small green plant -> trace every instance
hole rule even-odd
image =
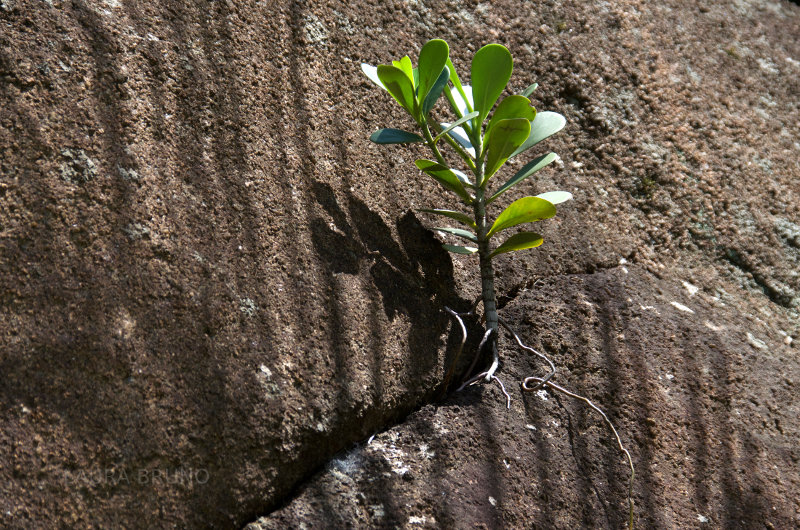
[[[408,55],[387,65],[362,65],[363,72],[380,87],[386,90],[411,115],[422,135],[397,128],[379,129],[369,139],[378,144],[426,143],[436,160],[418,159],[415,166],[458,197],[467,210],[433,209],[422,210],[458,222],[462,227],[435,227],[439,230],[465,240],[465,245],[443,245],[448,251],[458,254],[478,254],[482,289],[482,298],[487,331],[485,342],[493,352],[493,362],[483,375],[487,382],[492,379],[498,366],[497,341],[499,325],[492,260],[500,254],[537,247],[543,243],[542,235],[529,231],[518,232],[495,245],[512,227],[553,217],[556,213],[555,205],[573,198],[569,192],[557,191],[516,199],[491,222],[487,212],[489,206],[503,194],[557,159],[556,153],[548,153],[531,160],[499,187],[494,187],[494,178],[508,161],[525,152],[564,127],[566,119],[554,112],[537,112],[528,97],[538,86],[533,84],[520,93],[505,97],[495,106],[506,88],[513,70],[513,60],[507,48],[498,44],[485,45],[474,56],[471,67],[471,86],[462,83],[449,56],[449,47],[445,41],[435,38],[424,45],[419,56],[418,67],[414,68]],[[442,122],[432,117],[432,111],[443,93],[454,115],[452,122]],[[450,165],[440,150],[442,141],[450,146],[470,172],[470,176]]]
[[[607,416],[587,398],[577,395],[550,381],[556,367],[546,356],[523,344],[518,335],[498,316],[494,283],[493,259],[500,254],[534,248],[544,243],[541,235],[531,231],[519,231],[505,238],[508,229],[550,218],[556,214],[556,205],[571,199],[573,195],[564,191],[552,191],[515,200],[492,220],[489,215],[490,206],[503,194],[559,158],[552,152],[537,157],[523,166],[498,187],[495,178],[508,161],[525,152],[564,128],[565,118],[554,112],[537,112],[528,98],[539,86],[534,83],[519,93],[503,97],[512,74],[513,61],[509,50],[500,44],[489,44],[477,51],[471,63],[470,84],[463,84],[449,56],[449,47],[445,41],[434,38],[422,47],[416,68],[408,56],[376,67],[362,63],[362,69],[368,78],[391,95],[416,123],[416,132],[395,128],[383,128],[372,134],[369,139],[378,144],[424,143],[430,150],[435,160],[419,159],[415,161],[417,168],[454,194],[463,206],[462,210],[439,208],[421,210],[459,223],[459,227],[443,226],[434,229],[464,240],[462,245],[444,244],[445,249],[455,254],[478,255],[482,295],[466,314],[445,308],[462,327],[462,343],[442,385],[446,389],[466,339],[466,328],[461,317],[474,314],[479,301],[483,303],[486,330],[468,374],[472,373],[483,349],[490,348],[492,360],[488,368],[464,382],[459,389],[479,381],[498,382],[510,408],[510,397],[495,373],[499,367],[498,338],[501,325],[513,336],[519,347],[536,355],[548,363],[551,372],[544,377],[528,377],[522,383],[523,390],[531,391],[544,387],[561,392],[584,402],[599,413],[611,429],[630,466],[629,500],[630,508],[629,527],[633,526],[632,486],[634,475],[632,460]],[[469,172],[464,172],[452,166],[440,149],[444,142]],[[440,119],[437,104],[444,94],[453,116],[447,120]]]

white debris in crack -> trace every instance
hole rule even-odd
[[[423,458],[427,459],[431,459],[435,456],[435,452],[430,450],[428,444],[421,444],[419,450],[420,454]]]
[[[406,453],[395,445],[397,436],[394,433],[390,434],[388,443],[381,439],[375,440],[369,445],[368,450],[381,453],[390,466],[392,471],[399,475],[404,475],[411,470],[405,463],[403,459],[406,457]]]
[[[768,348],[767,344],[763,341],[759,339],[754,336],[749,332],[747,332],[746,335],[748,343],[754,347],[763,350],[767,350]]]
[[[694,310],[690,309],[690,308],[679,303],[675,301],[669,303],[678,310],[692,314],[694,314]]]

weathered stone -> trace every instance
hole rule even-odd
[[[378,148],[366,139],[379,126],[413,127],[389,96],[363,77],[358,65],[413,56],[430,37],[445,36],[464,80],[474,51],[489,41],[503,42],[515,57],[513,92],[538,81],[533,103],[566,116],[566,130],[541,145],[564,159],[515,189],[521,195],[562,188],[576,197],[540,226],[546,243],[537,250],[500,256],[496,262],[500,312],[526,339],[552,356],[562,382],[587,394],[615,419],[640,471],[635,492],[642,527],[692,526],[701,516],[718,527],[796,526],[798,407],[789,386],[800,378],[797,358],[798,314],[786,297],[799,291],[797,248],[791,227],[800,223],[797,102],[800,61],[800,7],[788,2],[531,2],[380,2],[75,2],[20,0],[0,12],[0,521],[0,527],[239,527],[251,521],[321,521],[322,506],[342,507],[342,525],[619,527],[626,477],[619,455],[592,414],[568,400],[519,395],[518,378],[542,371],[534,358],[504,347],[501,376],[513,398],[509,414],[496,387],[478,387],[433,406],[459,337],[441,306],[466,309],[479,292],[474,260],[447,255],[418,208],[454,206],[449,197],[415,169],[413,159],[427,155],[419,146]],[[427,403],[410,421],[355,447]],[[345,449],[350,449],[318,480],[307,479]],[[480,324],[474,321],[466,351],[473,353]],[[493,204],[493,215],[516,196],[510,192]],[[752,347],[747,332],[767,347]]]

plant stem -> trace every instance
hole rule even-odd
[[[445,134],[443,137],[448,144],[454,149],[473,173],[477,172],[476,171],[476,166],[472,161],[469,154],[448,134]],[[434,130],[438,135],[441,131],[441,128],[434,124]]]
[[[426,143],[432,151],[437,159],[438,162],[442,165],[447,166],[447,163],[443,156],[435,144],[427,121],[424,120],[420,123]]]
[[[499,364],[498,347],[498,318],[496,304],[496,296],[494,286],[494,273],[491,261],[488,234],[489,228],[486,219],[486,199],[484,186],[480,186],[483,179],[484,164],[481,160],[477,165],[476,178],[477,189],[474,203],[474,213],[477,229],[478,249],[483,302],[486,321],[486,329],[494,331],[489,341],[489,346],[492,352],[492,365],[486,373],[485,381],[490,381]]]
[[[498,342],[498,318],[494,285],[494,273],[491,261],[488,233],[489,229],[486,218],[486,190],[483,182],[485,167],[482,139],[479,133],[477,140],[474,144],[476,149],[476,159],[473,165],[464,152],[458,152],[474,172],[475,178],[475,197],[473,204],[476,227],[482,291],[482,297],[486,322],[486,329],[494,332],[487,335],[489,347],[492,353],[492,363],[490,367],[485,373],[485,381],[490,383],[499,365]],[[420,125],[427,144],[433,152],[439,163],[446,166],[446,161],[435,144],[427,120],[421,120]]]

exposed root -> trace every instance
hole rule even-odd
[[[480,373],[465,381],[456,391],[459,392],[468,386],[470,386],[475,383],[485,378],[488,372],[485,371]]]
[[[507,400],[507,409],[510,409],[511,403],[511,398],[510,396],[506,390],[504,385],[500,379],[496,376],[492,375],[491,378],[497,382],[501,388],[502,393],[504,394]]]
[[[476,356],[466,373],[471,373],[474,369],[480,357],[480,354],[483,348],[495,330],[489,329],[485,333],[478,347]],[[487,370],[463,383],[457,391],[461,391],[465,387],[482,378],[487,382],[490,381],[494,374],[494,370],[491,371]],[[493,367],[496,369],[493,362]]]
[[[460,326],[462,334],[462,338],[452,362],[445,376],[443,383],[442,392],[446,392],[453,374],[463,350],[463,348],[467,339],[467,329],[460,315],[460,314],[445,306],[445,310],[457,321]],[[475,307],[473,306],[473,312]]]
[[[546,376],[542,377],[531,376],[524,379],[521,384],[522,391],[532,392],[544,387],[552,389],[583,402],[598,413],[599,413],[612,432],[619,448],[627,458],[630,470],[628,493],[629,514],[628,529],[633,530],[634,526],[634,512],[633,485],[635,477],[635,470],[630,452],[625,448],[615,427],[606,414],[588,398],[570,391],[551,381],[556,372],[555,365],[547,356],[524,344],[517,333],[502,319],[498,319],[499,324],[503,326],[514,338],[520,348],[532,353],[544,361],[549,365],[550,371]],[[507,401],[507,409],[510,409],[511,398],[502,382],[495,374],[499,364],[499,358],[495,350],[492,363],[488,369],[466,380],[456,391],[461,391],[465,388],[482,381],[486,382],[497,381]],[[467,331],[461,316],[474,316],[480,297],[472,306],[469,312],[463,313],[458,313],[445,306],[446,311],[458,321],[462,331],[462,339],[451,367],[448,371],[445,380],[444,386],[446,390],[467,338]],[[477,349],[477,353],[467,373],[472,373],[483,349],[495,330],[489,328],[485,333]]]
[[[523,381],[522,386],[523,390],[528,391],[534,391],[536,390],[545,384],[555,375],[556,371],[555,365],[548,357],[534,349],[524,344],[519,337],[504,320],[499,319],[499,323],[513,336],[520,348],[535,354],[537,356],[547,362],[550,367],[550,373],[542,379],[542,381],[533,388],[529,388],[527,385],[530,380],[539,378],[527,378]]]
[[[479,383],[483,379],[485,383],[487,377],[489,381],[493,380],[496,381],[499,385],[503,394],[505,395],[507,402],[507,409],[510,409],[511,402],[511,398],[506,390],[504,385],[500,379],[495,375],[485,371],[471,378],[462,384],[457,390],[459,392],[468,386]]]
[[[634,524],[634,513],[633,484],[635,477],[635,471],[630,452],[624,446],[616,429],[610,420],[604,412],[590,400],[582,395],[576,394],[544,378],[533,377],[529,377],[521,384],[524,390],[529,391],[544,386],[558,391],[570,397],[582,401],[602,416],[605,422],[611,430],[615,438],[619,448],[626,456],[630,469],[630,473],[628,493],[629,511],[629,516],[628,527],[633,530]],[[530,379],[540,383],[533,388],[529,390],[525,385]]]

